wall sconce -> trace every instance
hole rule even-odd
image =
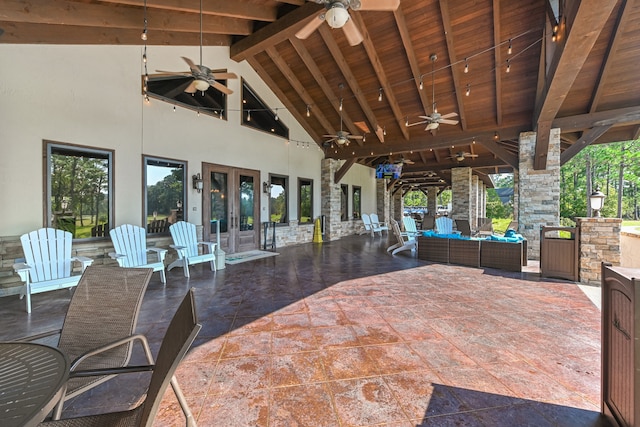
[[[263,182],[263,192],[267,194],[270,194],[271,188],[272,188],[272,184],[267,182]]]
[[[199,193],[202,191],[203,187],[203,181],[201,177],[200,173],[196,173],[198,174],[192,176],[193,184],[193,188],[197,190],[198,194]]]
[[[600,217],[600,212],[603,207],[604,203],[605,195],[600,191],[599,187],[596,187],[596,190],[590,195],[589,199],[591,208],[593,211],[593,217]]]

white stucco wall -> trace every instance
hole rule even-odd
[[[314,216],[320,215],[320,161],[323,157],[322,151],[246,62],[238,63],[230,60],[227,47],[203,48],[203,64],[216,69],[226,68],[244,78],[270,107],[278,109],[279,119],[289,127],[291,141],[309,141],[310,148],[302,148],[281,138],[241,126],[240,79],[228,81],[228,85],[234,92],[228,99],[228,114],[226,122],[179,107],[174,112],[171,104],[155,100],[145,103],[141,94],[142,46],[61,46],[0,44],[0,176],[0,236],[15,236],[43,226],[43,140],[115,150],[115,225],[142,222],[142,155],[148,155],[188,161],[188,177],[201,171],[202,162],[261,170],[261,182],[268,180],[269,173],[288,175],[290,182],[290,218],[297,218],[297,177],[314,179]],[[199,47],[151,46],[147,49],[149,74],[158,69],[182,71],[186,68],[181,56],[199,59]],[[355,165],[340,182],[363,187],[363,213],[376,210],[374,169]],[[201,198],[188,181],[188,221],[201,225]],[[268,218],[266,210],[267,196],[260,190],[262,221]]]

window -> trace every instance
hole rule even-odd
[[[270,175],[270,185],[271,183],[269,203],[270,221],[278,223],[288,223],[288,197],[287,193],[288,181],[288,177],[274,175]]]
[[[278,110],[269,108],[243,79],[242,82],[242,124],[250,127],[277,135],[289,139],[289,130],[279,119]]]
[[[341,220],[343,221],[347,221],[348,219],[348,185],[344,184],[341,184]]]
[[[227,119],[227,95],[212,86],[205,91],[196,91],[195,93],[185,92],[190,86],[194,80],[192,76],[184,76],[150,75],[147,87],[147,94],[152,98],[172,104],[175,112],[175,106],[189,109],[218,118],[223,119]],[[215,80],[225,86],[227,85],[227,80]],[[215,70],[211,72],[226,72],[226,70]]]
[[[144,181],[145,185],[144,206],[144,221],[148,233],[167,233],[169,225],[181,220],[186,220],[185,209],[186,191],[185,187],[186,177],[186,162],[149,157],[144,157]]]
[[[75,239],[105,236],[111,227],[113,216],[113,151],[87,148],[72,145],[49,142],[45,142],[46,158],[46,226],[64,230],[71,232]]]
[[[299,187],[298,196],[299,206],[298,210],[299,214],[299,222],[300,224],[313,222],[313,182],[312,180],[300,178],[298,181],[298,189]]]
[[[352,193],[352,200],[353,218],[358,220],[361,216],[361,187],[357,186],[353,186]]]

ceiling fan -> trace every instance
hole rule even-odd
[[[357,135],[352,135],[348,132],[343,130],[342,109],[342,102],[341,100],[340,117],[340,130],[334,135],[327,134],[322,136],[326,138],[331,138],[328,140],[326,140],[324,144],[329,144],[335,142],[339,146],[348,146],[351,139],[352,140],[363,140],[365,137]]]
[[[456,161],[461,162],[465,160],[465,158],[475,158],[479,156],[477,154],[473,154],[466,152],[459,152],[454,155],[448,157],[448,158],[458,160]]]
[[[425,120],[419,122],[406,125],[408,126],[412,126],[426,123],[425,131],[430,131],[434,135],[440,124],[458,125],[459,121],[451,119],[454,117],[458,117],[457,113],[453,112],[442,115],[437,111],[437,106],[435,100],[435,86],[434,82],[435,66],[435,62],[437,59],[437,54],[432,54],[430,58],[432,62],[432,74],[431,72],[432,80],[432,114],[420,116],[419,117]]]
[[[357,45],[363,41],[363,37],[355,24],[349,14],[348,9],[368,11],[395,11],[399,6],[400,0],[310,0],[319,4],[323,4],[326,10],[322,12],[315,18],[308,23],[294,35],[300,39],[305,39],[323,23],[326,21],[330,27],[335,29],[342,28],[348,41],[351,46]]]
[[[209,67],[202,65],[202,48],[203,42],[202,19],[203,15],[202,8],[202,0],[200,0],[200,65],[195,64],[191,59],[183,56],[182,59],[186,62],[191,71],[181,72],[172,72],[157,70],[155,71],[169,75],[174,75],[188,77],[193,77],[193,81],[185,88],[184,92],[191,93],[198,91],[205,92],[212,87],[228,95],[234,92],[216,80],[236,79],[237,75],[234,73],[212,71]]]

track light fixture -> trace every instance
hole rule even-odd
[[[381,102],[383,98],[383,92],[382,88],[379,88],[379,90],[378,101]]]
[[[464,72],[465,74],[468,73],[469,69],[468,60],[468,58],[465,58],[465,63]]]

